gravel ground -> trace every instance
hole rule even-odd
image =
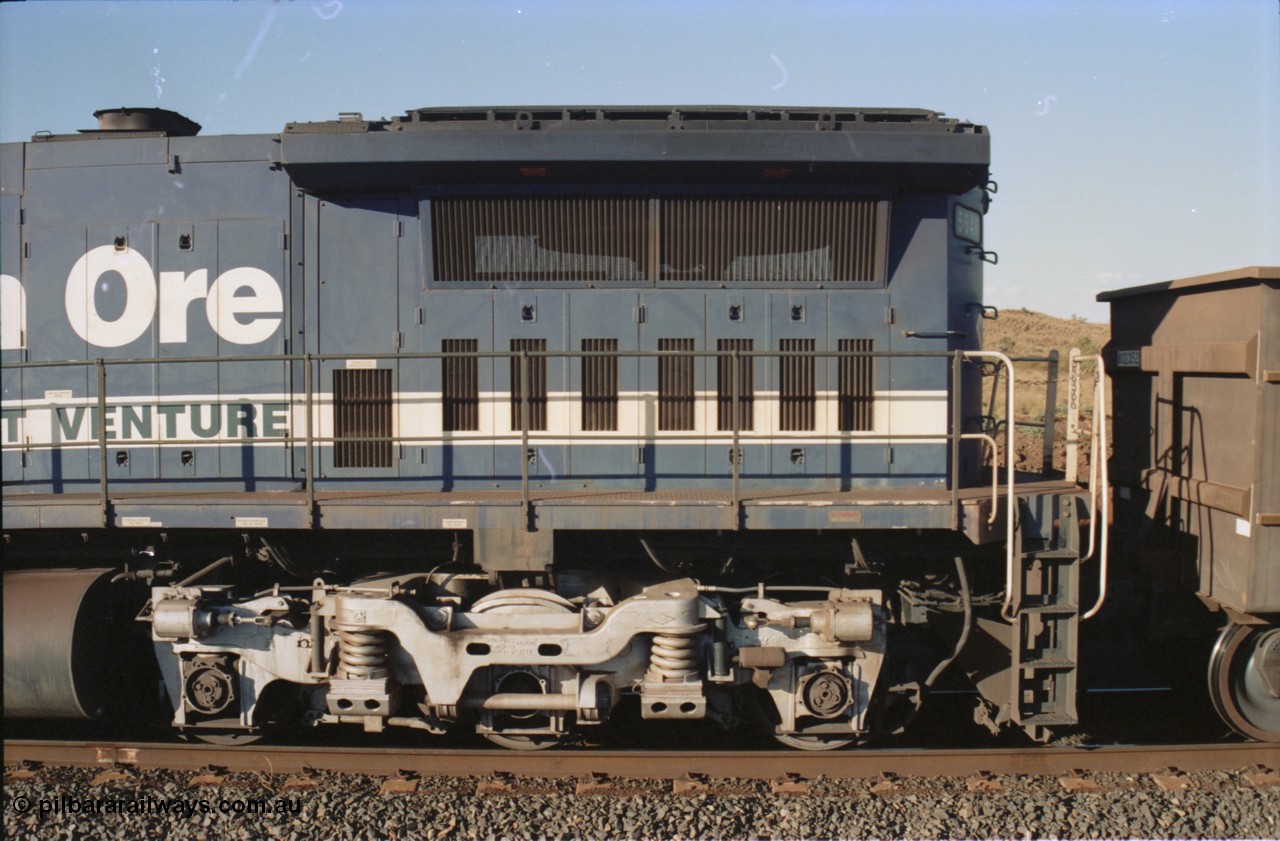
[[[973,838],[1277,838],[1280,828],[1280,786],[1254,788],[1248,770],[1188,774],[1186,790],[1165,791],[1148,775],[1099,774],[1088,778],[1098,790],[1069,792],[1058,778],[1012,777],[999,779],[999,791],[972,791],[975,781],[951,778],[902,778],[888,791],[873,791],[877,781],[816,780],[803,795],[774,793],[767,781],[711,781],[706,792],[675,795],[670,781],[613,781],[600,793],[577,793],[579,780],[423,778],[412,793],[380,793],[382,779],[332,774],[315,775],[309,787],[291,787],[286,776],[232,774],[219,785],[191,785],[192,775],[149,771],[94,786],[98,771],[90,769],[44,769],[31,779],[5,779],[3,802],[6,838],[114,839],[173,838],[197,839],[426,838],[494,839],[509,838],[625,839]]]

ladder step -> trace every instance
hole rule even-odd
[[[1023,560],[1049,560],[1076,561],[1078,556],[1076,551],[1071,549],[1047,550],[1028,552],[1023,555]]]
[[[1018,664],[1018,669],[1059,670],[1068,670],[1076,668],[1077,664],[1075,661],[1063,658],[1044,658],[1046,659],[1031,660],[1025,661]]]
[[[1042,604],[1040,605],[1022,605],[1019,609],[1019,613],[1045,615],[1068,616],[1076,615],[1079,607],[1054,604]]]
[[[1035,715],[1023,716],[1019,723],[1023,726],[1050,725],[1056,725],[1073,724],[1078,723],[1078,718],[1064,713],[1040,713]]]

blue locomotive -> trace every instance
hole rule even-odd
[[[629,703],[655,721],[753,718],[784,744],[832,748],[904,727],[945,667],[968,673],[990,726],[1017,725],[1038,739],[1074,720],[1082,561],[1095,552],[1098,497],[1072,479],[1025,481],[987,463],[995,431],[983,416],[982,375],[1010,360],[981,350],[984,216],[991,194],[987,129],[922,109],[574,108],[420,109],[387,121],[350,114],[261,136],[201,136],[194,122],[157,108],[99,111],[100,129],[0,147],[5,577],[5,707],[7,717],[99,717],[132,694],[162,695],[177,731],[214,742],[245,743],[278,726],[337,724],[442,732],[463,725],[511,748],[551,746]]]

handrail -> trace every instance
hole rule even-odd
[[[304,355],[304,386],[306,394],[305,417],[307,435],[305,447],[307,507],[308,511],[309,525],[314,526],[315,512],[315,481],[316,475],[314,453],[314,421],[313,417],[314,389],[311,360],[308,355]]]
[[[519,358],[521,377],[520,387],[521,415],[521,446],[519,457],[521,468],[521,483],[522,505],[526,519],[526,529],[531,528],[530,515],[529,439],[529,414],[528,396],[531,384],[531,372],[528,349],[521,349]]]
[[[250,443],[283,447],[306,444],[306,435],[298,435],[226,439],[196,438],[154,438],[106,439],[109,445],[113,442],[143,446],[165,445],[171,447],[182,445],[205,446],[242,446]],[[520,442],[520,431],[506,433],[468,433],[466,439],[459,439],[456,435],[397,435],[390,439],[393,444],[429,444],[455,442],[462,440],[469,442]],[[824,440],[838,442],[844,441],[857,443],[860,439],[849,433],[780,433],[760,432],[741,439],[747,443]],[[617,442],[638,437],[654,437],[645,433],[634,435],[620,432],[615,434],[561,433],[546,431],[530,431],[529,442],[536,443],[551,440]],[[948,439],[948,433],[877,433],[869,437],[874,441],[941,442]],[[316,444],[353,443],[388,443],[387,436],[316,436],[311,437]],[[730,432],[719,433],[675,432],[670,436],[683,443],[692,441],[706,443],[725,442]],[[96,434],[92,440],[59,442],[58,448],[67,450],[97,448],[100,440]],[[970,433],[960,437],[968,438]]]
[[[1091,439],[1090,468],[1092,501],[1092,480],[1096,472],[1099,480],[1101,519],[1098,507],[1091,507],[1090,518],[1090,550],[1082,561],[1092,556],[1095,547],[1094,540],[1095,530],[1100,533],[1099,550],[1099,590],[1097,599],[1093,607],[1081,616],[1082,620],[1087,620],[1098,613],[1106,600],[1109,557],[1109,533],[1108,522],[1110,511],[1109,469],[1107,456],[1105,367],[1101,355],[1090,356],[1095,365],[1095,384],[1094,421]],[[1081,357],[1073,351],[1072,360],[1073,365]]]
[[[1005,439],[1007,499],[1006,520],[1006,580],[1005,595],[1001,609],[1001,615],[1008,621],[1012,622],[1017,613],[1010,613],[1012,606],[1015,563],[1015,520],[1016,508],[1014,458],[1014,388],[1015,382],[1013,361],[1006,355],[997,351],[965,351],[966,358],[983,358],[994,359],[1003,364],[1007,370],[1008,382],[1006,390],[1006,416],[1009,420],[1005,429]],[[999,465],[993,465],[993,470],[997,470]]]
[[[1068,478],[1073,482],[1077,480],[1079,454],[1078,450],[1081,407],[1079,380],[1081,376],[1081,361],[1083,357],[1078,348],[1072,348],[1070,356],[1070,375],[1069,379],[1071,390],[1069,401],[1068,444],[1067,458],[1069,462]],[[1098,490],[1098,461],[1094,450],[1089,458],[1087,487],[1089,498],[1088,508],[1090,513],[1089,543],[1087,552],[1080,558],[1082,562],[1092,557],[1096,548],[1095,512],[1097,504]],[[1090,432],[1091,451],[1096,431],[1096,423]]]
[[[469,358],[509,359],[518,358],[523,353],[532,358],[544,357],[550,358],[615,357],[625,358],[692,357],[709,358],[739,356],[761,357],[870,358],[919,358],[950,359],[954,353],[949,351],[856,351],[824,350],[804,351],[758,350],[617,350],[611,351],[527,350],[523,351],[456,351],[300,354],[274,354],[227,356],[92,358],[65,360],[3,363],[0,368],[12,370],[86,366],[93,365],[100,361],[106,366],[125,365],[268,362],[322,362],[358,359],[391,361]],[[964,351],[966,355],[986,352]]]
[[[992,477],[992,510],[987,520],[988,525],[994,524],[998,516],[998,470],[994,469],[991,471]],[[999,455],[998,444],[993,437],[985,433],[965,433],[960,436],[962,440],[983,440],[991,446],[993,456]]]
[[[472,358],[517,360],[522,378],[520,393],[521,419],[519,431],[467,434],[467,440],[511,441],[517,437],[521,444],[521,499],[527,509],[530,503],[530,472],[527,453],[533,441],[569,436],[575,441],[615,441],[631,433],[586,435],[542,430],[534,434],[529,428],[531,368],[534,358],[577,358],[605,356],[635,358],[685,357],[729,359],[730,365],[731,428],[727,430],[686,431],[675,437],[714,441],[731,440],[732,500],[741,502],[741,465],[737,453],[745,440],[817,439],[825,442],[856,441],[862,436],[889,441],[950,441],[952,445],[952,480],[953,528],[959,528],[958,442],[975,437],[961,433],[958,401],[953,401],[949,430],[932,433],[896,433],[892,431],[837,431],[757,432],[742,429],[742,360],[760,358],[868,358],[947,359],[950,364],[950,389],[960,384],[959,366],[965,358],[988,356],[1010,365],[1004,354],[976,351],[796,351],[735,349],[726,351],[700,350],[633,350],[596,352],[555,350],[311,354],[271,354],[228,357],[144,358],[107,358],[7,363],[5,369],[36,369],[93,366],[98,373],[97,422],[93,440],[62,442],[60,448],[95,447],[99,450],[99,496],[105,524],[109,524],[108,415],[107,372],[113,366],[171,365],[175,363],[300,363],[303,368],[302,394],[285,393],[290,418],[297,409],[300,396],[306,429],[300,434],[292,422],[277,436],[253,439],[258,442],[287,447],[303,445],[305,502],[314,526],[317,487],[317,446],[338,442],[387,441],[386,436],[326,436],[318,434],[316,409],[323,396],[316,388],[317,365],[330,361],[375,359],[394,361]],[[127,439],[131,445],[197,445],[220,446],[243,443],[244,439],[164,438],[162,434],[141,439]],[[454,439],[445,435],[397,435],[392,436],[395,443],[435,443]],[[642,438],[652,437],[652,430],[636,433]],[[54,409],[60,404],[54,399],[48,405]],[[255,399],[249,392],[242,399]]]
[[[962,386],[962,374],[963,352],[957,349],[952,356],[950,373],[951,381],[952,405],[950,438],[951,514],[951,526],[953,530],[959,530],[961,526],[960,473],[960,441],[965,436],[961,435],[963,423],[962,406],[959,397]],[[998,472],[993,468],[993,481]]]
[[[732,472],[732,503],[736,508],[740,501],[740,466],[739,462],[740,422],[741,405],[740,400],[740,389],[739,352],[736,348],[732,351],[731,362],[731,409],[732,439],[730,457]],[[735,522],[735,530],[741,527],[740,517]]]
[[[109,526],[108,467],[106,428],[106,409],[107,405],[106,388],[106,370],[103,360],[100,358],[95,360],[98,419],[96,434],[99,453],[99,502],[103,527]]]

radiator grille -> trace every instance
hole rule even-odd
[[[752,198],[682,199],[665,199],[661,215],[661,280],[686,280],[791,282],[870,281],[876,280],[877,202],[873,199],[758,199]]]
[[[695,404],[694,360],[693,356],[660,356],[658,362],[658,427],[660,431],[689,431],[695,428],[694,418]],[[696,345],[693,338],[667,338],[658,340],[658,351],[693,351]]]
[[[717,427],[719,431],[734,430],[732,403],[734,390],[733,375],[733,358],[725,356],[717,357]],[[754,390],[752,357],[739,357],[737,369],[738,373],[737,392],[739,399],[737,430],[750,430],[754,428]],[[753,339],[717,339],[717,351],[752,351]]]
[[[582,358],[582,423],[584,431],[615,431],[618,427],[618,360],[617,356],[587,355]],[[582,351],[587,354],[594,354],[617,351],[618,339],[582,339]]]
[[[840,357],[838,365],[838,419],[840,431],[871,431],[873,427],[874,387],[874,357]],[[874,341],[870,339],[840,339],[838,346],[839,352],[874,352]]]
[[[811,431],[815,429],[816,387],[815,368],[816,361],[814,356],[784,356],[779,357],[780,427],[781,431]],[[779,349],[783,354],[801,352],[812,352],[816,350],[816,339],[781,339]]]
[[[649,201],[643,198],[551,198],[469,197],[465,198],[437,198],[432,201],[435,250],[435,278],[439,281],[537,281],[541,280],[630,281],[648,279]]]
[[[545,431],[547,427],[547,357],[530,357],[522,363],[520,358],[514,356],[511,360],[511,429],[522,430],[522,397],[529,407],[528,431]],[[546,339],[511,339],[510,348],[513,352],[527,351],[541,352],[546,350]],[[527,366],[529,373],[529,386],[526,398],[524,390],[522,364]]]
[[[341,468],[372,467],[390,467],[392,463],[392,371],[388,369],[338,369],[333,371],[334,415],[334,466]],[[344,439],[381,439],[377,440],[348,440]]]
[[[694,198],[618,197],[571,198],[551,197],[442,197],[431,200],[436,281],[669,281],[740,282],[871,282],[879,279],[880,202],[873,198],[756,198],[734,197]]]
[[[460,357],[446,357],[442,359],[443,413],[443,431],[477,431],[479,427],[479,359],[474,356]],[[474,353],[478,351],[478,339],[443,339],[441,348],[443,353]]]

